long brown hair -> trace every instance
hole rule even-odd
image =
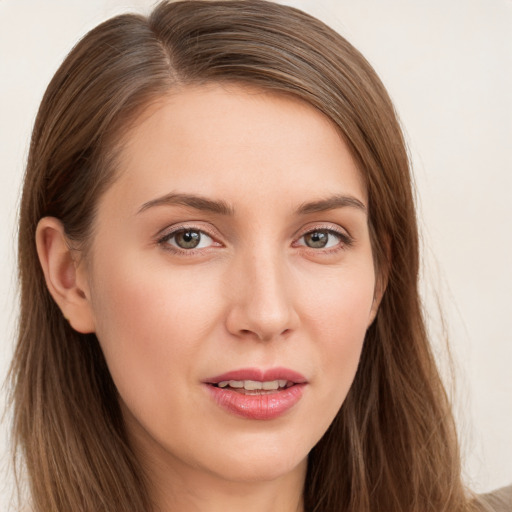
[[[145,477],[127,441],[115,389],[95,335],[78,334],[69,326],[48,292],[37,257],[34,239],[37,222],[46,215],[60,218],[70,239],[86,248],[98,199],[115,177],[116,149],[127,127],[147,104],[175,87],[212,82],[236,82],[294,96],[316,107],[335,123],[354,155],[366,184],[369,201],[369,221],[375,264],[388,285],[375,321],[367,332],[360,365],[350,392],[330,428],[310,454],[304,497],[307,512],[424,512],[461,511],[469,509],[460,477],[460,462],[452,413],[427,340],[417,287],[419,263],[417,228],[407,153],[393,105],[371,66],[346,40],[319,21],[298,10],[261,0],[161,2],[148,18],[137,15],[121,15],[96,27],[77,44],[55,75],[44,96],[34,128],[25,179],[19,225],[19,271],[21,306],[18,342],[11,371],[14,418],[14,441],[26,467],[35,511],[151,511]]]

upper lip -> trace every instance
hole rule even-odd
[[[233,370],[207,379],[204,382],[208,384],[217,384],[220,382],[233,380],[234,381],[240,381],[249,380],[261,382],[266,382],[278,380],[286,380],[295,384],[306,383],[307,379],[301,374],[293,370],[281,367],[278,367],[265,370],[254,368],[245,368]]]

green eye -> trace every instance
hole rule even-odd
[[[200,249],[208,247],[213,244],[212,238],[203,231],[196,229],[180,229],[169,234],[161,241],[166,243],[173,247],[183,250]]]
[[[201,234],[199,231],[187,230],[183,230],[174,234],[174,239],[177,246],[183,249],[191,249],[196,248],[200,244],[201,240]]]
[[[322,249],[334,247],[339,244],[342,240],[342,235],[334,231],[325,229],[319,229],[307,233],[303,235],[299,244],[315,249]]]
[[[304,235],[304,241],[307,246],[311,248],[323,248],[327,245],[329,236],[328,232],[322,231],[315,231]]]

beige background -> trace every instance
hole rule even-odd
[[[441,337],[442,331],[436,300],[440,299],[448,329],[457,375],[455,406],[465,457],[464,464],[467,482],[481,492],[512,482],[512,78],[512,0],[288,0],[288,4],[297,6],[323,19],[353,42],[369,59],[389,89],[405,127],[416,174],[424,251],[423,289],[435,345],[443,367],[447,366]],[[15,264],[15,225],[20,186],[31,128],[43,90],[66,53],[81,35],[105,18],[127,10],[148,11],[152,0],[0,0],[0,251],[0,379],[4,380],[12,350],[16,311]],[[7,444],[8,432],[6,422],[0,428],[0,509],[6,511],[11,480],[2,489],[3,475],[8,462]]]

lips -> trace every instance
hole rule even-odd
[[[294,406],[301,398],[307,382],[306,378],[298,372],[284,368],[275,368],[264,371],[256,368],[248,368],[228,372],[208,379],[204,382],[211,396],[218,405],[228,412],[251,420],[267,420],[274,419],[282,415]]]

